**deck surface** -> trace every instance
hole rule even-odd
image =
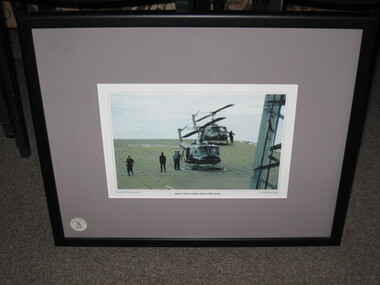
[[[217,165],[223,167],[223,170],[215,170],[211,171],[201,170],[186,170],[186,163],[181,160],[181,170],[175,170],[172,156],[175,150],[179,150],[178,141],[173,139],[163,140],[123,140],[119,139],[115,141],[115,155],[118,185],[118,189],[248,189],[252,173],[252,169],[256,146],[252,144],[236,141],[234,145],[221,145],[220,149],[222,161]],[[125,161],[129,154],[135,162],[134,169],[134,175],[128,176],[126,170]],[[162,151],[167,159],[166,168],[167,172],[160,172],[160,168],[159,157]],[[278,171],[276,170],[271,172],[272,180],[278,176]]]

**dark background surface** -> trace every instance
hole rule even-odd
[[[29,136],[31,141],[32,155],[29,159],[21,158],[13,140],[0,135],[0,268],[1,284],[378,284],[380,279],[380,255],[379,228],[380,201],[379,197],[380,107],[380,62],[377,58],[373,78],[369,109],[346,222],[341,247],[307,247],[209,248],[144,248],[54,247],[47,208],[30,112],[23,77],[19,74]],[[21,66],[20,53],[15,49],[16,61],[19,71]]]

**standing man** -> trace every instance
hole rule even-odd
[[[181,153],[180,155],[179,151],[175,151],[175,154],[173,155],[174,165],[174,169],[176,170],[180,170],[180,165]]]
[[[177,168],[177,159],[178,155],[177,157],[177,152],[176,150],[173,156],[174,166],[175,171]]]
[[[134,174],[133,170],[133,166],[135,162],[134,161],[129,155],[128,158],[126,160],[126,164],[128,176],[130,176],[130,173]]]
[[[166,171],[166,157],[163,152],[162,152],[159,158],[161,173],[164,168],[165,173]]]
[[[177,160],[176,167],[177,165],[177,170],[180,170],[180,165],[181,155],[179,151],[177,151]]]
[[[229,136],[230,142],[233,146],[234,144],[234,135],[235,135],[232,130],[229,132]]]

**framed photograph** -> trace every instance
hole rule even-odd
[[[19,26],[39,154],[52,226],[56,245],[91,246],[275,246],[340,245],[365,116],[377,22],[373,17],[341,14],[279,15],[228,14],[224,15],[134,14],[69,14],[24,15],[19,17]]]

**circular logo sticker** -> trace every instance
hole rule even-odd
[[[80,218],[75,218],[71,220],[70,224],[73,230],[74,229],[76,231],[83,231],[87,229],[87,223],[84,219]]]

